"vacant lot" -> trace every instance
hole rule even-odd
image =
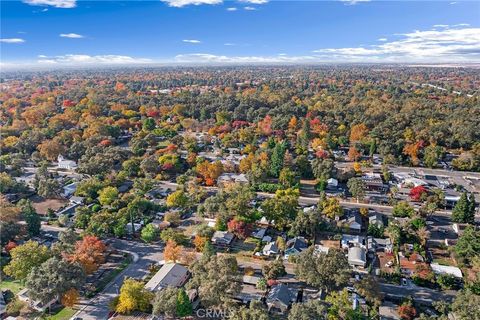
[[[46,199],[37,195],[30,198],[30,199],[33,203],[34,208],[36,209],[37,213],[42,215],[46,215],[49,208],[55,211],[65,206],[68,202],[67,200],[61,199]]]

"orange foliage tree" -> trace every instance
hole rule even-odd
[[[350,143],[357,142],[361,141],[365,139],[367,134],[368,134],[368,129],[365,124],[361,123],[361,124],[354,125],[351,127],[350,136]]]
[[[79,262],[84,268],[86,273],[90,274],[97,270],[100,264],[102,264],[105,260],[104,251],[105,253],[106,248],[105,244],[101,240],[95,236],[85,236],[82,240],[78,241],[75,246],[75,252],[71,255],[70,260],[72,261]]]
[[[72,307],[77,303],[79,299],[79,295],[78,291],[74,288],[72,288],[65,292],[61,299],[62,306],[63,305],[66,307]]]
[[[167,261],[171,261],[175,262],[179,260],[182,256],[183,247],[182,246],[178,246],[173,240],[168,240],[164,250],[164,259]]]
[[[197,235],[196,235],[193,241],[193,243],[195,247],[197,252],[201,252],[203,249],[208,238]]]
[[[359,151],[357,150],[355,146],[351,146],[349,149],[348,153],[348,157],[350,160],[357,161],[358,159],[361,155]]]
[[[222,162],[218,161],[211,163],[207,161],[205,161],[197,165],[196,170],[197,168],[197,173],[203,178],[206,184],[206,185],[210,186],[214,184],[216,180],[223,172],[223,167]]]

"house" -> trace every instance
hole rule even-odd
[[[288,259],[289,256],[293,256],[298,254],[308,248],[308,244],[304,237],[296,237],[294,238],[289,240],[286,244],[286,248],[284,258]]]
[[[130,222],[126,224],[125,227],[127,234],[132,234],[134,232],[139,232],[143,226],[143,223],[133,223],[133,229],[132,227],[132,223]]]
[[[253,285],[256,286],[258,282],[259,281],[263,278],[259,276],[256,276],[244,275],[242,279],[242,282],[245,284]]]
[[[266,303],[269,311],[275,311],[285,313],[288,309],[291,306],[292,302],[296,302],[297,296],[296,292],[291,291],[289,287],[285,284],[281,283],[272,287],[266,298]]]
[[[373,191],[377,191],[382,192],[386,190],[386,187],[379,173],[378,173],[367,172],[362,175],[361,179],[364,183],[365,187],[366,190]]]
[[[57,165],[59,169],[75,170],[77,168],[77,164],[75,161],[66,159],[61,155],[60,154],[57,158],[58,165]]]
[[[400,251],[399,255],[400,269],[402,273],[403,274],[407,276],[412,276],[416,271],[419,265],[420,266],[425,265],[423,257],[420,254],[416,253],[412,253],[407,259]]]
[[[334,178],[331,178],[327,180],[327,189],[332,189],[334,190],[338,188],[338,180]]]
[[[253,237],[258,239],[262,239],[265,235],[267,230],[266,228],[259,228],[255,230],[252,234]]]
[[[218,177],[217,182],[219,185],[227,183],[232,183],[247,184],[248,182],[247,176],[244,174],[224,173]]]
[[[117,189],[119,193],[124,193],[131,189],[133,186],[133,182],[131,181],[126,181],[120,185]]]
[[[451,275],[457,278],[463,278],[462,272],[458,267],[442,265],[435,263],[431,263],[430,265],[432,269],[432,271],[436,274],[446,274]]]
[[[217,245],[222,245],[226,246],[230,245],[234,238],[234,236],[232,233],[225,231],[216,231],[213,235],[212,240],[211,238],[212,243],[216,244]]]
[[[361,215],[358,212],[354,212],[353,214],[347,221],[348,226],[351,231],[358,232],[358,233],[361,232],[363,224]]]
[[[386,253],[392,253],[393,249],[393,246],[390,238],[382,239],[384,238],[376,238],[368,237],[367,242],[367,246],[368,250],[370,250],[374,252],[378,251],[382,251]]]
[[[348,251],[348,262],[351,266],[356,267],[360,267],[364,268],[365,267],[367,262],[366,257],[366,249],[362,247],[350,247]]]
[[[33,300],[29,297],[27,288],[26,288],[22,290],[17,294],[18,299],[27,303],[34,309],[40,312],[44,312],[58,300],[54,299],[53,299],[45,303],[42,302],[38,300]]]
[[[271,242],[267,244],[266,244],[263,249],[262,251],[263,255],[268,256],[269,256],[272,254],[274,255],[279,253],[279,249],[275,242]]]
[[[63,195],[68,198],[69,197],[73,195],[76,191],[78,184],[77,182],[75,182],[68,184],[63,187]]]
[[[385,226],[383,218],[383,215],[379,213],[375,213],[369,217],[369,225],[375,225],[380,228],[382,228]]]
[[[69,202],[70,200],[70,204],[76,204],[80,205],[84,203],[84,199],[86,198],[83,197],[75,196],[71,196],[73,197],[70,197]]]
[[[319,254],[323,253],[324,254],[328,254],[330,247],[325,246],[321,245],[315,245],[315,249],[314,252],[315,254]]]
[[[343,249],[347,249],[352,246],[364,246],[365,244],[365,238],[362,236],[357,235],[353,235],[343,234],[342,237],[341,242],[341,246]]]
[[[250,284],[242,284],[242,288],[239,294],[235,296],[235,299],[240,301],[244,304],[248,304],[252,301],[261,301],[261,300],[264,296],[265,292],[259,289],[254,285]]]
[[[179,288],[185,284],[189,277],[189,272],[187,268],[179,264],[175,263],[165,263],[162,267],[147,283],[144,288],[151,291],[157,291],[167,287],[172,287]]]

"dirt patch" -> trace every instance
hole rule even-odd
[[[68,202],[67,200],[63,199],[46,199],[37,195],[35,195],[30,198],[37,213],[42,215],[46,215],[49,208],[55,211],[56,211],[65,206]]]

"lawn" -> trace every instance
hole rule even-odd
[[[13,280],[6,280],[2,279],[0,283],[0,289],[3,290],[9,290],[13,293],[16,294],[24,288],[24,286],[19,282],[21,281]]]
[[[71,308],[66,307],[62,309],[57,313],[53,315],[48,316],[44,319],[51,320],[67,320],[71,318],[76,312],[77,311]]]

